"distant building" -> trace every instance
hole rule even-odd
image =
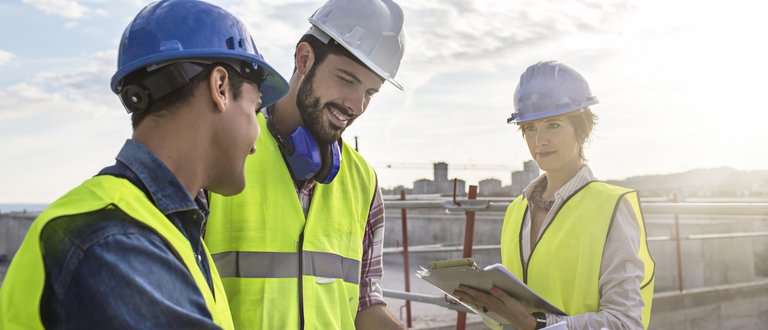
[[[434,193],[444,194],[453,194],[453,182],[448,180],[448,164],[444,162],[433,163],[434,179]]]
[[[502,185],[500,180],[493,178],[482,180],[479,183],[479,190],[478,194],[481,196],[497,196],[502,194]]]
[[[401,191],[405,191],[406,195],[408,195],[412,193],[412,189],[411,188],[407,188],[401,185],[398,185],[391,189],[381,188],[382,194],[383,195],[389,195],[400,196]]]
[[[514,196],[519,195],[526,186],[532,181],[539,176],[540,169],[532,159],[523,163],[523,171],[516,171],[511,174],[512,178],[512,185],[502,187],[501,179],[491,178],[483,180],[479,183],[478,195],[483,196]],[[420,194],[439,194],[445,196],[452,196],[454,193],[454,180],[449,179],[448,172],[448,164],[444,162],[433,163],[433,170],[434,180],[430,180],[425,178],[418,180],[413,183],[413,189],[405,193]],[[462,196],[466,196],[467,192],[467,188],[466,181],[457,179],[455,185],[456,194]],[[399,191],[404,187],[398,187],[390,192],[394,195],[399,195]]]
[[[413,194],[431,194],[435,193],[434,183],[432,180],[426,179],[421,179],[414,182]]]
[[[512,172],[511,177],[511,192],[513,196],[520,195],[525,188],[535,179],[540,175],[540,171],[537,165],[534,160],[530,160],[523,163],[524,167],[524,171],[518,171]]]
[[[524,172],[528,173],[533,176],[534,179],[540,175],[540,170],[534,160],[528,160],[523,163],[524,167]]]
[[[421,179],[414,182],[414,187],[412,191],[413,194],[430,194],[453,195],[454,191],[454,181],[448,179],[448,164],[444,162],[433,163],[434,179],[435,180]],[[456,185],[456,189],[457,195],[466,195],[466,182],[463,180],[457,180]]]
[[[530,183],[530,179],[528,174],[523,171],[516,171],[511,173],[511,193],[516,196],[521,194],[525,187]]]
[[[448,164],[444,162],[433,163],[434,178],[434,182],[438,183],[441,182],[447,182],[448,180]]]

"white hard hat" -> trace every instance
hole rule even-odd
[[[404,17],[403,12],[399,5],[390,0],[329,0],[308,19],[312,25],[306,34],[313,35],[323,42],[328,43],[331,38],[351,52],[356,57],[382,78],[395,85],[398,89],[403,90],[402,86],[394,80],[404,53],[405,44]]]

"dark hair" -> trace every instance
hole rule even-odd
[[[148,116],[153,115],[160,115],[163,111],[188,100],[193,97],[194,91],[200,84],[208,80],[214,68],[218,66],[224,67],[228,74],[229,86],[232,91],[232,94],[235,100],[239,99],[242,94],[242,89],[245,79],[232,67],[228,63],[216,63],[208,64],[201,72],[190,80],[187,84],[151,103],[145,111],[131,113],[131,122],[134,129]],[[142,71],[131,74],[126,77],[126,81],[141,81],[146,73]]]
[[[592,133],[593,129],[597,122],[598,117],[588,108],[567,117],[574,127],[575,135],[580,147],[579,150],[580,158],[584,163],[587,160],[584,154],[583,147],[585,143],[591,141]]]
[[[327,44],[321,41],[313,35],[309,34],[304,34],[297,44],[304,42],[308,43],[313,49],[315,59],[313,67],[316,67],[323,63],[329,54],[345,56],[363,67],[368,68],[368,66],[355,56],[351,52],[331,38]],[[296,71],[296,67],[294,67],[294,72]],[[297,55],[294,52],[294,57]]]
[[[588,161],[584,154],[583,147],[587,142],[591,141],[592,132],[597,122],[598,118],[588,107],[582,111],[578,111],[574,114],[567,114],[566,116],[572,125],[573,125],[576,138],[579,145],[579,155],[582,162]],[[522,123],[517,123],[519,132],[524,135]]]

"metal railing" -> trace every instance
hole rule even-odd
[[[463,257],[471,257],[472,251],[499,250],[501,245],[484,245],[473,247],[475,212],[505,212],[511,201],[476,200],[477,186],[470,186],[469,199],[460,200],[424,200],[406,200],[405,194],[401,193],[400,200],[386,200],[385,209],[401,209],[402,233],[402,247],[390,247],[384,249],[383,254],[403,254],[404,262],[405,291],[390,290],[384,289],[385,297],[406,300],[407,327],[412,327],[411,310],[411,301],[431,304],[458,311],[457,329],[465,329],[466,313],[470,311],[447,296],[422,294],[410,292],[409,265],[408,261],[410,253],[453,252],[463,251]],[[689,235],[681,236],[679,226],[679,215],[728,216],[768,216],[768,203],[691,203],[666,202],[662,203],[648,203],[640,204],[644,215],[674,215],[675,235],[646,237],[648,241],[675,241],[678,278],[678,292],[683,293],[683,282],[682,259],[680,248],[681,241],[762,237],[768,236],[768,232],[745,232]],[[408,246],[407,217],[407,210],[422,209],[444,210],[450,213],[466,213],[466,225],[463,245],[449,244],[437,244],[414,246]],[[498,221],[504,221],[501,216]]]
[[[718,215],[741,216],[768,216],[768,203],[643,203],[642,208],[644,214],[679,215]],[[473,211],[477,212],[494,211],[505,211],[511,202],[503,202],[488,200],[475,200],[467,199],[454,201],[448,200],[387,200],[385,203],[385,208],[390,209],[442,209],[451,212],[460,212]]]

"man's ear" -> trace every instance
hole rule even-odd
[[[212,100],[217,110],[223,112],[230,100],[229,79],[227,70],[220,66],[216,66],[211,73],[208,82]]]
[[[314,63],[315,58],[313,49],[309,43],[305,42],[302,42],[297,45],[296,49],[295,62],[295,66],[298,73],[303,76],[307,74],[312,67]]]

